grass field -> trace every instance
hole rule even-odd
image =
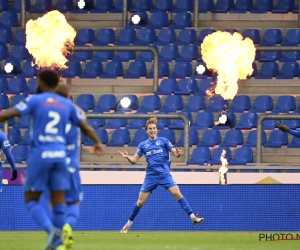
[[[142,232],[132,231],[126,234],[121,234],[117,232],[99,231],[95,231],[89,232],[74,232],[75,246],[75,250],[163,250],[249,250],[289,250],[300,249],[300,240],[270,241],[259,241],[259,232]],[[0,232],[0,250],[36,250],[43,249],[46,241],[46,234],[41,232]]]

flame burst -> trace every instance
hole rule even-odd
[[[43,67],[50,67],[63,69],[67,68],[66,63],[68,61],[65,56],[70,53],[67,48],[74,46],[74,39],[76,35],[76,32],[72,26],[67,23],[65,16],[58,11],[51,11],[36,20],[29,20],[26,24],[26,47],[31,55],[34,57],[34,61],[38,68]]]
[[[242,35],[238,33],[231,34],[227,32],[218,31],[207,36],[204,40],[201,46],[201,52],[203,60],[206,64],[207,68],[211,69],[213,72],[218,74],[217,79],[217,84],[214,92],[221,95],[225,100],[232,99],[237,93],[238,87],[237,83],[239,79],[246,79],[247,76],[252,74],[253,70],[252,64],[255,58],[255,47],[252,40],[248,38],[243,39]]]

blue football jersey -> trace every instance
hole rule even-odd
[[[139,156],[145,155],[145,156],[147,163],[147,174],[159,174],[163,173],[168,174],[170,173],[170,168],[171,162],[170,151],[174,146],[169,140],[163,137],[157,137],[156,139],[152,141],[149,139],[139,144],[137,149],[136,152]]]
[[[50,163],[55,162],[61,162],[65,161],[66,153],[66,125],[71,122],[77,125],[83,118],[82,113],[77,110],[71,101],[54,93],[47,92],[29,97],[17,104],[14,108],[18,110],[20,116],[24,116],[28,115],[31,116],[31,125],[30,130],[31,142],[30,155],[29,153],[28,163],[37,163],[46,162]]]
[[[0,132],[0,157],[1,155],[3,150],[7,148],[10,148],[10,143],[5,133],[1,131]],[[0,166],[2,165],[0,160]],[[0,172],[2,171],[0,167]]]
[[[69,123],[66,128],[67,138],[66,136],[67,150],[67,155],[68,161],[67,163],[69,167],[78,169],[80,167],[79,164],[79,129],[77,125]]]

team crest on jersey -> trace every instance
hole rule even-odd
[[[59,100],[54,99],[50,97],[51,98],[47,98],[46,102],[55,103],[55,102],[59,102]]]
[[[146,143],[145,148],[147,148],[151,145],[149,144],[147,144]]]
[[[160,142],[156,142],[156,145],[159,146],[160,144]]]

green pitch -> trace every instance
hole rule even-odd
[[[131,231],[126,234],[121,234],[117,232],[104,231],[96,231],[88,232],[74,232],[75,246],[75,250],[163,250],[255,250],[290,250],[300,249],[300,240],[268,242],[264,241],[259,241],[259,232],[141,232]],[[0,231],[0,250],[36,250],[43,249],[46,241],[46,234],[41,232],[4,232]]]

